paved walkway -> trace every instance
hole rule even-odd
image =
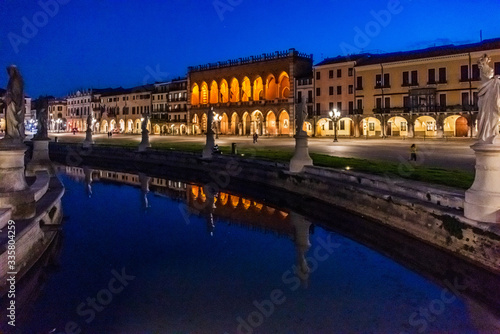
[[[427,166],[474,171],[475,158],[473,150],[469,148],[476,140],[465,138],[437,139],[401,139],[397,138],[377,139],[351,138],[339,138],[335,144],[332,138],[327,138],[309,138],[309,144],[310,152],[326,154],[334,156],[400,162],[409,159],[409,149],[411,144],[416,143],[418,150],[418,163]],[[260,137],[257,144],[252,144],[252,137],[228,136],[221,136],[215,142],[221,146],[230,146],[233,142],[239,145],[255,145],[260,148],[283,150],[293,150],[295,143],[294,139],[290,137]],[[154,135],[149,138],[154,147],[154,142],[205,143],[205,136],[162,136]],[[122,140],[136,140],[139,144],[141,135],[114,135],[110,139],[104,134],[100,134],[93,137],[100,142],[118,142]],[[84,133],[73,134],[63,133],[58,134],[50,133],[51,136],[57,135],[60,142],[69,141],[83,141]]]

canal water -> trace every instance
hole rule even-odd
[[[284,202],[268,200],[269,194],[254,198],[242,191],[210,189],[202,184],[109,170],[62,168],[60,176],[67,190],[63,198],[64,222],[60,235],[19,289],[27,289],[16,327],[18,333],[374,333],[435,333],[440,332],[469,333],[494,332],[498,311],[486,298],[472,298],[479,286],[490,286],[499,282],[479,269],[479,277],[469,269],[443,268],[441,264],[422,271],[427,262],[451,263],[432,250],[419,252],[419,246],[408,245],[403,236],[385,240],[373,237],[374,231],[364,235],[358,231],[374,224],[330,207],[299,198]],[[474,288],[469,286],[467,273],[479,280]]]

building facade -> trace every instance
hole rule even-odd
[[[153,134],[167,134],[182,135],[187,134],[188,114],[188,108],[187,97],[188,93],[187,86],[187,78],[179,78],[168,82],[158,83],[154,84],[154,91],[152,94],[152,109],[151,118]]]
[[[67,130],[67,101],[64,99],[51,99],[48,103],[48,114],[49,130],[60,132]]]
[[[477,61],[485,52],[492,58],[491,65],[495,70],[495,74],[500,74],[500,38],[472,44],[456,46],[451,45],[404,52],[381,54],[366,54],[348,57],[344,62],[340,56],[336,61],[327,61],[320,63],[315,67],[316,105],[321,110],[336,108],[341,111],[342,117],[338,125],[338,134],[346,136],[387,137],[470,137],[476,134],[478,88],[481,83]],[[337,78],[336,72],[345,68],[348,72],[348,82],[340,82],[341,88],[337,86],[336,82],[326,83],[324,79],[326,74],[328,80]],[[332,135],[333,131],[324,131],[317,129],[317,135]],[[324,123],[328,122],[328,118],[324,117]]]
[[[188,67],[188,115],[189,123],[188,132],[192,134],[200,134],[205,132],[207,128],[207,110],[212,106],[219,119],[215,125],[217,132],[221,134],[244,135],[257,134],[274,136],[279,135],[292,136],[295,132],[294,126],[295,104],[295,80],[309,75],[312,71],[312,55],[299,54],[294,48],[287,51],[265,54],[193,67]]]
[[[101,92],[99,96],[100,108],[100,115],[96,119],[93,131],[103,133],[114,132],[134,134],[141,133],[141,123],[145,114],[149,115],[152,109],[151,98],[154,86],[150,85],[146,85],[127,89],[119,88]],[[150,121],[148,123],[148,130],[151,131]]]

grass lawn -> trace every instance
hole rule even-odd
[[[385,176],[391,178],[402,178],[447,186],[456,188],[467,189],[472,185],[474,178],[474,174],[470,172],[458,170],[451,170],[439,168],[422,166],[406,161],[400,163],[352,158],[343,158],[321,154],[312,153],[310,154],[315,166],[327,167],[350,170],[365,173]],[[289,162],[293,155],[293,151],[289,149],[280,150],[263,148],[251,145],[240,145],[238,148],[238,154],[250,159],[255,158],[272,161],[283,162]],[[171,150],[188,152],[201,153],[205,144],[189,142],[156,142],[152,141],[152,148],[157,149]],[[140,141],[140,136],[135,137],[126,138],[94,138],[96,144],[110,146],[137,147]],[[68,136],[64,138],[64,142],[81,142],[81,138]],[[231,154],[231,146],[220,146],[221,151],[225,154]]]

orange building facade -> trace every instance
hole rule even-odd
[[[205,132],[207,128],[207,112],[210,105],[221,119],[215,125],[219,134],[244,135],[254,134],[275,136],[279,135],[290,136],[294,134],[295,104],[295,79],[312,74],[312,55],[301,54],[293,49],[286,51],[243,58],[188,68],[188,112],[189,116],[188,133],[193,134],[200,134]]]

